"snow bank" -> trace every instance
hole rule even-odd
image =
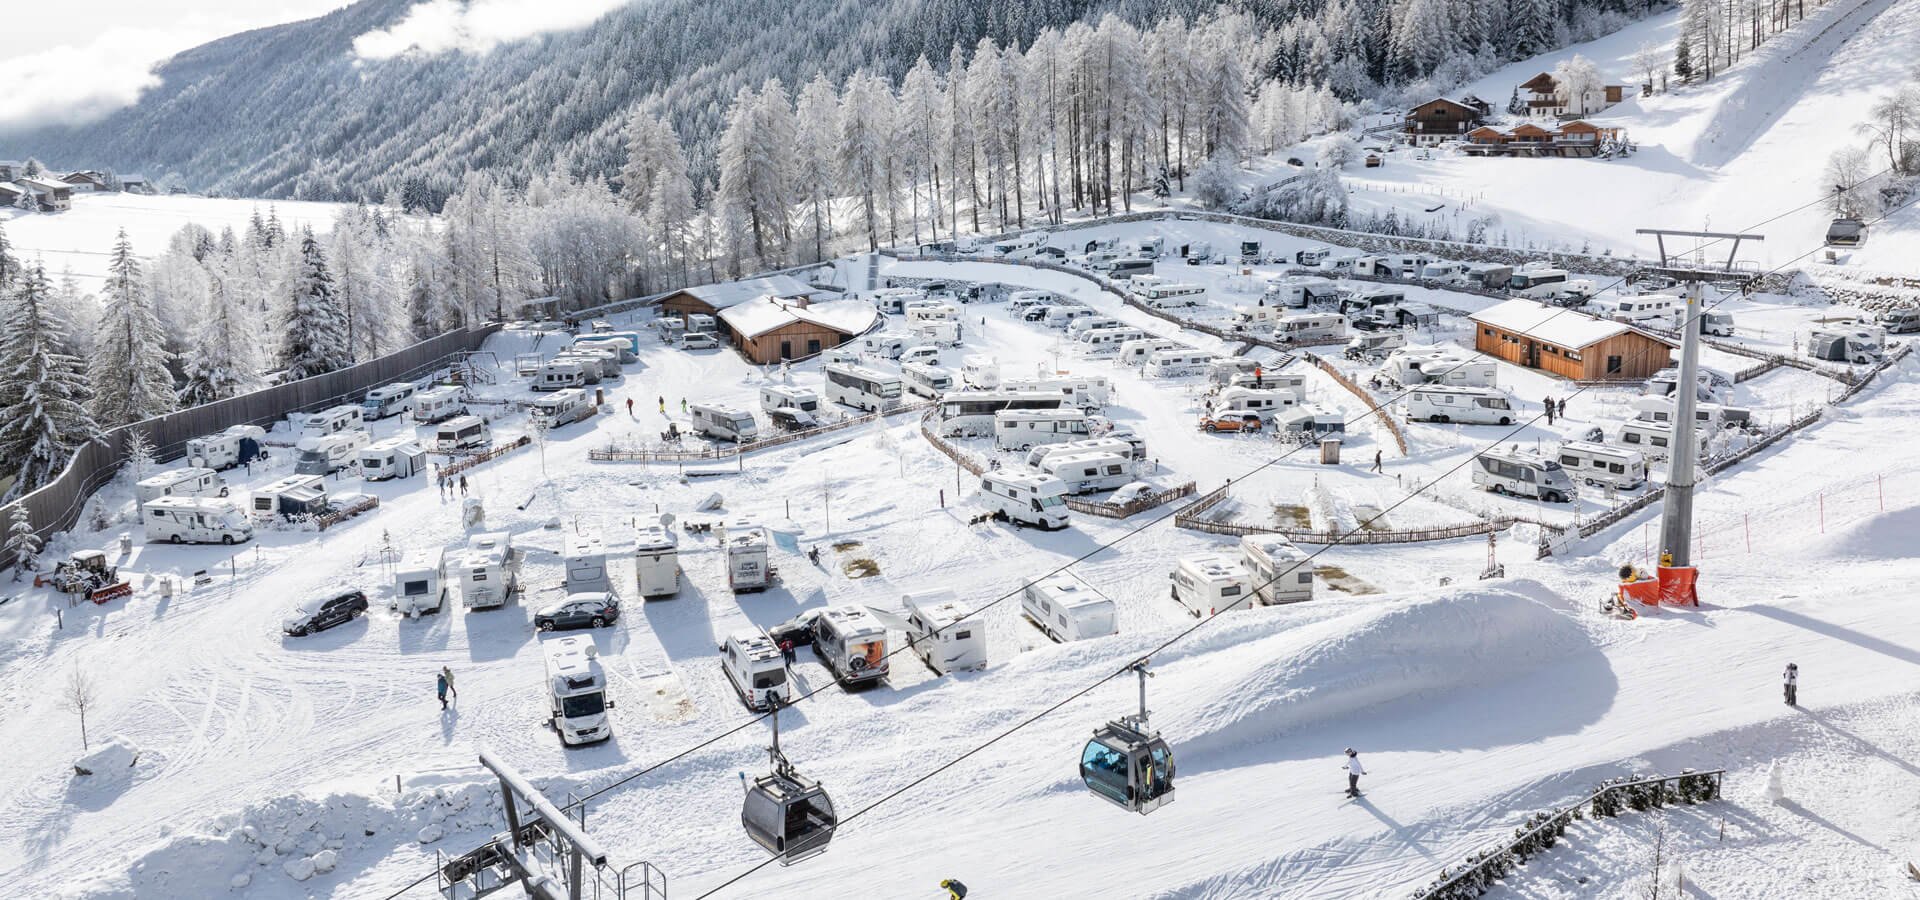
[[[1815,556],[1842,559],[1894,561],[1912,558],[1915,548],[1915,535],[1920,534],[1920,508],[1905,508],[1882,514],[1875,514],[1862,520],[1837,528],[1829,527],[1829,533],[1816,539],[1812,552]]]
[[[131,742],[119,736],[110,736],[94,750],[75,761],[74,765],[76,776],[90,778],[97,782],[122,781],[131,777],[133,767],[138,760],[139,750]]]

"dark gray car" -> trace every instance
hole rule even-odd
[[[364,592],[354,591],[321,601],[308,601],[300,605],[283,623],[283,631],[290,636],[303,636],[342,624],[367,611],[369,602]]]
[[[544,631],[589,627],[597,628],[609,625],[617,620],[619,611],[617,599],[611,593],[599,592],[570,594],[566,599],[541,609],[535,614],[534,623],[537,629]]]

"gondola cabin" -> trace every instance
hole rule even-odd
[[[1128,715],[1097,728],[1083,751],[1080,762],[1080,773],[1084,783],[1092,793],[1127,810],[1144,814],[1149,813],[1172,801],[1174,793],[1175,765],[1171,748],[1149,725],[1145,697],[1145,679],[1150,676],[1143,661],[1132,666],[1140,677],[1140,712],[1136,715]]]
[[[776,759],[776,771],[753,780],[747,792],[742,811],[742,824],[752,839],[770,853],[783,865],[791,865],[825,851],[838,821],[832,802],[819,783],[796,772],[781,759]]]

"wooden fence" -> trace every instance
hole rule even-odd
[[[930,408],[921,418],[920,429],[923,436],[930,444],[972,475],[978,476],[986,470],[986,465],[936,433],[931,426],[936,410]]]
[[[629,450],[612,447],[589,451],[589,460],[607,462],[680,462],[728,459],[789,444],[905,413],[931,410],[932,403],[905,404],[892,409],[855,416],[814,428],[778,434],[768,438],[727,447],[710,447],[699,450],[637,449]]]
[[[379,497],[371,495],[367,495],[349,506],[332,509],[314,516],[313,520],[318,528],[323,531],[335,525],[378,507]]]
[[[463,457],[450,462],[439,469],[440,477],[450,477],[502,456],[514,450],[530,445],[533,439],[527,435],[522,435],[512,441],[492,447],[483,452]]]
[[[1160,506],[1172,500],[1191,495],[1197,492],[1196,482],[1190,482],[1123,504],[1087,500],[1071,497],[1065,498],[1065,505],[1073,511],[1106,518],[1123,519]]]
[[[1393,418],[1390,408],[1381,406],[1358,384],[1339,371],[1336,367],[1316,354],[1308,353],[1304,354],[1311,362],[1343,387],[1362,401],[1371,415],[1375,416],[1386,428],[1403,458],[1409,453],[1405,436],[1398,422]]]

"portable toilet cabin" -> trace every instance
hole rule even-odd
[[[681,570],[677,558],[677,543],[671,532],[659,525],[640,528],[636,536],[635,563],[638,592],[642,598],[672,596],[678,592]]]
[[[611,590],[606,561],[605,547],[602,537],[597,532],[579,532],[566,535],[562,556],[565,574],[565,593],[570,594],[592,592],[606,592]]]
[[[442,608],[446,591],[444,572],[445,548],[435,547],[410,551],[394,573],[394,591],[390,607],[404,615],[415,615],[436,612]]]

